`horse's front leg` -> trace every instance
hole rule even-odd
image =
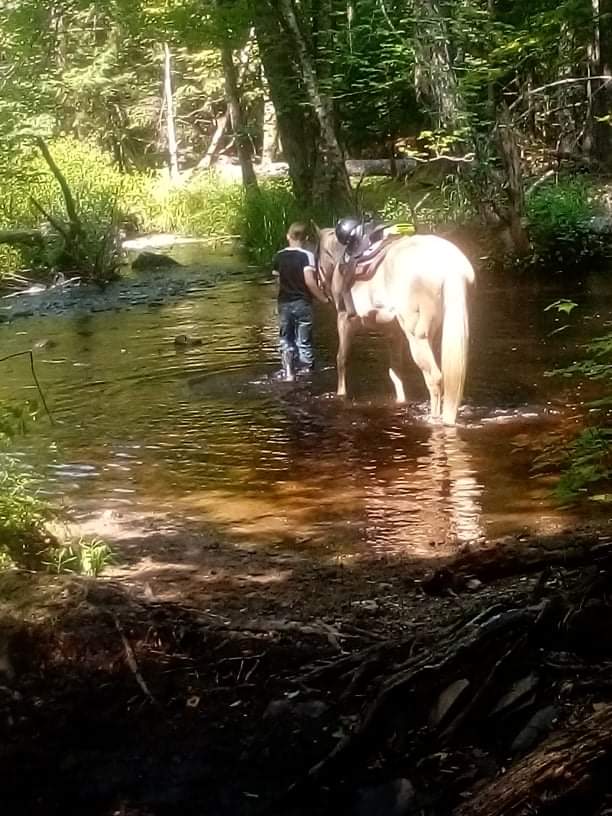
[[[351,340],[354,331],[353,322],[347,317],[345,312],[339,312],[337,316],[338,347],[337,358],[337,395],[342,397],[346,396],[347,391],[346,384],[346,367]]]
[[[343,281],[342,274],[340,270],[340,265],[336,264],[332,274],[330,286],[332,298],[337,312],[339,315],[341,311],[344,311],[343,288]]]

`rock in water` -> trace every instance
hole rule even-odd
[[[187,335],[178,335],[174,340],[175,346],[185,348],[189,347],[193,347],[202,345],[202,339],[200,338],[191,337]]]
[[[157,269],[168,267],[178,267],[182,266],[179,262],[167,255],[149,251],[142,251],[132,262],[132,268],[136,270]]]

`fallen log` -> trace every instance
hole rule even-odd
[[[413,159],[395,159],[393,162],[389,159],[348,159],[345,163],[348,174],[355,177],[364,176],[403,176],[416,168],[417,162]]]
[[[571,726],[545,740],[536,750],[526,756],[506,773],[485,786],[469,800],[454,810],[453,816],[528,816],[577,813],[585,812],[586,807],[600,797],[602,789],[609,781],[609,764],[612,757],[612,704],[605,704],[588,718]]]
[[[44,241],[43,233],[39,230],[31,229],[16,229],[14,230],[0,230],[0,244],[17,245],[42,245]]]

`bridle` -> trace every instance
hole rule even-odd
[[[329,250],[321,245],[321,238],[319,235],[319,240],[317,244],[315,255],[317,282],[325,294],[331,298],[331,290],[330,285],[332,276],[333,268],[336,265],[337,261]],[[325,267],[321,256],[326,257],[332,269],[328,275],[325,272]]]

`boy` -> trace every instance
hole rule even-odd
[[[287,236],[288,246],[275,255],[273,267],[279,278],[278,305],[280,342],[286,381],[294,380],[293,365],[296,354],[302,366],[310,372],[314,366],[314,354],[312,332],[313,321],[312,302],[314,297],[321,302],[327,302],[327,298],[318,286],[316,275],[316,263],[312,252],[304,248],[307,237],[307,227],[303,223],[295,222],[288,229]]]

